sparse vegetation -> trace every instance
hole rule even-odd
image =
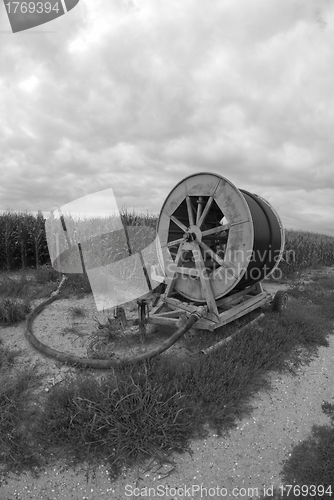
[[[34,370],[30,367],[17,371],[15,369],[14,360],[20,354],[16,351],[10,351],[0,344],[0,472],[10,470],[20,471],[26,468],[30,468],[39,465],[37,452],[38,444],[34,442],[34,422],[31,416],[31,406],[27,403],[32,386],[37,380]]]
[[[333,277],[329,276],[323,276],[316,279],[316,281],[312,283],[312,286],[297,286],[288,292],[289,294],[301,300],[305,304],[309,304],[311,307],[318,306],[322,312],[324,317],[331,319],[334,319],[334,309],[333,305],[334,297],[334,286]]]
[[[1,297],[0,300],[0,324],[10,324],[15,323],[22,320],[26,318],[27,314],[31,311],[31,306],[29,301],[10,297],[5,298]]]
[[[70,309],[70,313],[71,313],[73,317],[84,317],[86,314],[84,309],[80,307],[71,307]]]
[[[3,342],[0,338],[0,372],[4,372],[8,367],[12,366],[13,363],[18,354],[16,351],[13,351],[8,348],[3,346]]]

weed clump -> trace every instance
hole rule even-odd
[[[8,325],[21,321],[26,318],[27,315],[31,310],[30,300],[23,300],[16,298],[9,297],[3,298],[3,296],[0,300],[0,323]]]
[[[5,370],[12,366],[16,357],[18,356],[19,352],[17,351],[10,350],[9,348],[4,346],[2,341],[0,338],[0,373]]]
[[[62,446],[66,443],[74,459],[85,456],[88,461],[91,456],[103,456],[108,462],[112,471],[115,475],[122,467],[153,456],[160,458],[167,457],[172,450],[182,450],[186,448],[187,442],[191,435],[191,423],[194,416],[187,403],[187,397],[178,392],[174,392],[167,398],[163,398],[163,388],[150,380],[145,373],[122,371],[116,379],[110,376],[98,381],[88,376],[69,381],[65,385],[54,388],[46,403],[41,424],[44,429],[44,437],[54,444],[58,444]]]
[[[36,466],[39,462],[36,450],[36,443],[29,433],[27,422],[32,423],[28,416],[29,412],[27,402],[28,393],[32,383],[36,378],[31,368],[27,368],[14,375],[9,368],[2,363],[0,374],[0,464],[1,468],[4,473],[9,470],[13,470],[19,471]]]

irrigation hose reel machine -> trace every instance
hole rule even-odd
[[[152,323],[180,325],[184,319],[184,315],[189,316],[198,306],[202,306],[201,317],[192,327],[211,331],[228,323],[273,300],[273,306],[277,311],[286,307],[287,297],[286,292],[278,292],[274,298],[262,289],[262,281],[273,273],[281,260],[284,247],[284,232],[279,216],[270,204],[259,196],[238,188],[221,175],[210,173],[198,173],[184,179],[170,192],[161,209],[157,229],[162,252],[166,289],[159,303],[153,310],[147,320]]]
[[[114,316],[124,331],[136,325],[141,339],[145,338],[146,326],[151,324],[172,326],[176,331],[158,347],[121,359],[90,359],[62,353],[43,344],[33,335],[32,322],[45,306],[55,300],[65,279],[65,274],[56,292],[28,316],[25,334],[28,339],[36,348],[45,354],[67,363],[96,368],[107,368],[117,365],[125,365],[153,357],[168,349],[191,328],[211,331],[237,319],[270,302],[275,310],[280,311],[287,306],[287,292],[279,291],[273,296],[262,288],[262,281],[275,271],[282,256],[284,245],[284,232],[279,216],[270,204],[259,196],[238,188],[223,176],[212,173],[198,173],[185,178],[174,187],[165,200],[158,219],[156,234],[156,255],[160,256],[159,268],[163,275],[157,276],[155,266],[151,266],[141,258],[141,264],[147,280],[149,274],[155,278],[155,287],[160,280],[163,292],[156,295],[151,311],[149,311],[147,297],[138,298],[138,319],[127,319],[123,307],[114,307]],[[65,254],[72,255],[76,248],[68,243],[68,250],[58,258],[64,258]],[[84,267],[80,244],[78,244],[81,260]]]

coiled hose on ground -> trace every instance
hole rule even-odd
[[[201,317],[203,307],[199,307],[196,311],[192,313],[186,323],[180,327],[170,338],[165,341],[158,347],[148,352],[130,358],[114,359],[96,359],[84,358],[69,354],[63,353],[46,345],[35,337],[32,326],[35,319],[48,305],[58,298],[61,289],[67,277],[64,274],[56,291],[52,293],[50,297],[42,303],[37,306],[27,317],[25,329],[25,335],[29,342],[39,351],[45,355],[63,363],[78,366],[96,369],[109,369],[115,367],[129,365],[155,357],[168,349],[188,331]]]

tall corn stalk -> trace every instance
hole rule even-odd
[[[16,220],[16,227],[15,232],[16,242],[20,249],[21,263],[21,268],[22,270],[26,269],[27,265],[27,260],[28,246],[31,240],[33,223],[34,223],[34,217],[27,213],[18,213]]]
[[[0,231],[1,245],[1,260],[3,261],[3,265],[0,267],[4,267],[8,271],[12,270],[13,265],[13,255],[15,247],[15,223],[14,219],[15,215],[8,210],[1,215],[1,227]]]
[[[36,217],[33,225],[31,234],[34,246],[35,257],[35,261],[36,269],[40,267],[41,259],[45,244],[46,239],[45,232],[45,227],[44,218],[42,212],[38,210],[38,213]]]

